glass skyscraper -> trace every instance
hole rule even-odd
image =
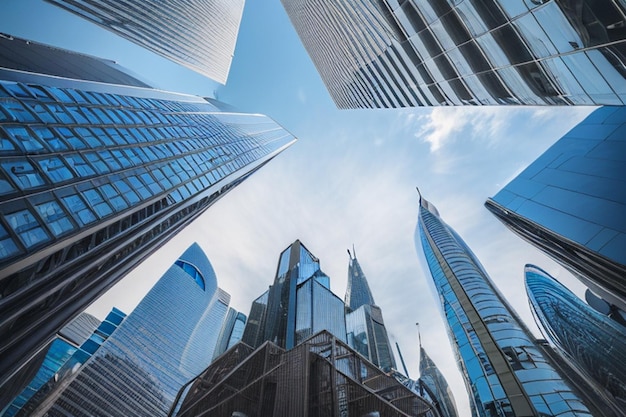
[[[431,400],[441,417],[459,417],[454,397],[445,378],[431,358],[427,354],[424,348],[420,344],[420,362],[419,366],[420,370],[419,384],[420,390],[424,392],[422,395]]]
[[[269,290],[253,302],[242,341],[255,348],[265,341],[270,341],[284,349],[289,350],[312,335],[323,330],[329,331],[343,342],[346,338],[346,328],[344,312],[344,304],[330,289],[330,278],[321,271],[319,260],[298,240],[297,240],[281,253],[275,279]]]
[[[0,48],[0,52],[19,53],[0,59],[3,64],[34,61],[43,70],[49,61],[54,68],[53,76],[10,68],[0,69],[0,387],[67,322],[170,238],[200,215],[213,203],[295,141],[294,137],[266,116],[222,110],[222,103],[199,97],[119,84],[123,71],[109,62],[71,52],[1,36],[0,44],[10,43],[12,48]]]
[[[618,408],[622,410],[626,409],[626,328],[620,324],[593,309],[543,270],[533,265],[526,265],[525,272],[526,288],[533,313],[539,326],[550,341],[555,344],[559,352],[590,376],[602,387],[602,391],[610,393]]]
[[[177,393],[186,382],[200,373],[211,361],[221,326],[227,310],[230,296],[218,288],[215,273],[209,261],[198,245],[194,244],[172,265],[118,328],[72,378],[46,401],[45,411],[52,416],[60,415],[87,416],[93,415],[158,416],[167,415]]]
[[[344,300],[346,311],[346,328],[348,344],[376,365],[387,371],[396,368],[395,360],[383,319],[382,311],[375,303],[366,278],[356,257],[356,251],[353,255],[348,251],[350,258],[348,272],[348,282]]]
[[[510,229],[546,253],[570,271],[595,293],[621,309],[626,310],[626,219],[626,129],[626,107],[603,107],[596,110],[558,141],[485,204],[488,209]]]
[[[170,416],[187,417],[203,415],[218,417],[228,417],[261,416],[265,417],[300,416],[318,417],[343,416],[378,417],[382,416],[413,417],[440,417],[430,403],[366,360],[339,338],[325,330],[312,336],[288,352],[269,341],[254,350],[243,343],[238,344],[208,367],[200,376],[193,380],[186,396],[180,396],[179,412]]]
[[[496,288],[478,260],[459,235],[443,221],[434,205],[420,197],[418,223],[415,235],[415,241],[418,253],[425,256],[421,263],[433,281],[453,348],[470,397],[470,405],[474,416],[484,417],[499,416],[592,416],[587,407],[547,360],[529,331]]]
[[[213,359],[217,357],[233,346],[241,340],[246,323],[247,318],[245,314],[239,312],[232,308],[229,308],[223,323],[215,348],[213,355]]]
[[[618,105],[626,103],[626,33],[623,29],[626,18],[626,6],[623,1],[607,0],[589,1],[529,0],[338,0],[282,0],[285,9],[337,106],[341,108],[402,107],[432,105]]]
[[[225,85],[233,56],[245,0],[59,0],[45,0],[63,8],[151,51],[219,82]]]

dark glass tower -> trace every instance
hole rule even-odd
[[[141,301],[135,309],[84,365],[46,399],[40,409],[52,415],[98,416],[111,415],[138,416],[166,416],[178,392],[185,383],[200,373],[211,362],[213,352],[228,305],[230,296],[218,288],[215,273],[209,261],[198,245],[194,244],[182,254]]]
[[[42,69],[50,59],[56,68],[53,76],[0,68],[0,388],[34,354],[46,344],[61,327],[164,243],[190,223],[227,192],[294,142],[295,138],[266,116],[220,110],[221,103],[199,97],[118,84],[120,78],[111,76],[112,63],[50,47],[43,56],[23,41],[20,53],[11,58],[37,61]],[[91,82],[94,72],[99,72],[98,82]],[[0,43],[18,41],[0,37]]]
[[[366,278],[356,257],[355,250],[353,255],[348,251],[350,258],[348,273],[348,280],[345,301],[346,314],[345,319],[348,344],[373,363],[387,371],[396,368],[395,360],[383,319],[382,310],[375,303]]]
[[[430,399],[434,406],[442,417],[458,417],[458,413],[453,395],[445,378],[431,358],[427,354],[424,348],[420,344],[420,362],[419,366],[420,370],[419,386],[425,393],[421,394]]]
[[[166,0],[45,0],[96,24],[151,51],[219,82],[225,84],[231,64],[244,5],[244,0]]]
[[[330,278],[321,271],[319,260],[298,240],[297,240],[281,253],[275,279],[269,290],[258,298],[252,305],[248,323],[244,332],[242,341],[256,347],[265,341],[270,341],[284,349],[290,349],[317,332],[326,330],[345,342],[346,334],[346,326],[344,312],[344,303],[330,291]]]
[[[474,254],[457,233],[443,221],[434,205],[420,197],[418,224],[415,235],[415,242],[419,254],[424,256],[422,264],[433,281],[453,348],[470,397],[470,403],[474,416],[486,417],[497,416],[592,416],[587,407],[548,361],[529,331],[499,292]]]
[[[200,376],[191,382],[186,397],[181,391],[177,417],[189,417],[203,415],[226,417],[261,416],[266,417],[299,416],[322,417],[358,416],[365,417],[393,416],[402,417],[440,417],[427,401],[366,360],[333,334],[322,330],[287,352],[269,341],[255,350],[242,343],[238,344],[208,367]]]
[[[595,111],[557,142],[485,204],[488,209],[510,229],[546,253],[570,271],[594,292],[621,309],[626,310],[626,219],[626,129],[626,107],[603,107]]]
[[[533,0],[330,0],[322,2],[314,0],[282,0],[285,9],[338,108],[402,107],[432,105],[494,105],[498,104],[561,105],[619,105],[625,103],[626,83],[626,37],[623,29],[626,13],[626,7],[622,1],[606,0],[591,1]]]
[[[525,265],[526,288],[531,307],[539,327],[543,329],[547,338],[556,345],[558,352],[573,362],[577,368],[581,369],[601,386],[603,391],[610,393],[617,405],[617,409],[626,410],[626,328],[620,324],[593,309],[543,270],[533,265]]]

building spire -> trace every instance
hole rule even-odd
[[[406,376],[408,378],[410,378],[404,359],[399,346],[398,342],[396,341],[395,343],[398,354]]]

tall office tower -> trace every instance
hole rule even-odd
[[[233,346],[241,340],[246,323],[247,318],[245,314],[239,312],[232,308],[229,308],[222,326],[222,328],[219,334],[213,355],[213,359],[217,357]]]
[[[37,356],[30,364],[30,369],[24,369],[19,375],[12,379],[0,395],[0,404],[12,403],[4,410],[0,409],[0,416],[13,416],[28,399],[45,383],[56,373],[65,362],[95,330],[100,323],[98,319],[86,313],[82,313],[65,327],[61,329],[55,337]]]
[[[425,391],[433,404],[439,413],[441,417],[458,417],[458,413],[454,397],[445,378],[433,361],[427,354],[424,348],[420,344],[420,372],[419,385],[421,390]]]
[[[96,24],[155,53],[219,82],[225,85],[231,64],[244,6],[244,0],[139,0],[45,0]]]
[[[539,326],[561,354],[574,363],[577,368],[581,369],[602,387],[602,392],[609,392],[621,410],[626,410],[626,328],[620,324],[591,308],[546,272],[533,265],[526,265],[525,272],[526,288],[532,310]]]
[[[180,388],[209,365],[230,297],[217,287],[217,280],[211,264],[197,244],[192,244],[165,273],[134,310],[100,348],[72,378],[68,384],[45,401],[36,414],[88,416],[94,415],[163,416],[167,414]]]
[[[432,277],[452,346],[469,394],[470,405],[474,416],[592,416],[587,407],[554,369],[537,345],[531,334],[496,288],[478,260],[458,234],[441,219],[434,205],[420,197],[419,215],[415,238],[418,253],[425,256],[421,263]]]
[[[387,371],[396,368],[395,360],[383,319],[382,311],[375,303],[365,276],[357,259],[355,250],[353,255],[348,251],[350,258],[348,272],[348,280],[346,294],[344,299],[346,311],[345,315],[347,339],[349,345],[376,365]]]
[[[610,303],[626,311],[626,223],[623,218],[626,211],[626,107],[603,107],[595,111],[558,141],[484,205],[510,229],[543,251],[570,271],[594,292]]]
[[[483,105],[518,104],[539,105],[598,105],[625,104],[626,85],[624,65],[626,61],[626,34],[623,29],[626,13],[623,2],[602,0],[591,2],[554,0],[534,1],[484,0],[331,0],[320,2],[313,0],[281,0],[296,30],[338,108],[405,107],[431,105]]]
[[[187,417],[206,415],[218,417],[247,416],[308,416],[312,417],[341,416],[359,416],[366,417],[389,416],[440,417],[428,402],[370,363],[336,336],[324,330],[312,336],[288,352],[268,341],[255,350],[242,343],[238,344],[218,359],[193,381],[185,397],[181,393],[177,417]]]
[[[298,239],[281,253],[274,282],[270,287],[267,293],[262,295],[253,303],[242,341],[256,348],[264,341],[270,341],[285,349],[289,350],[312,335],[322,330],[327,330],[344,342],[346,338],[346,328],[344,312],[344,304],[330,289],[330,278],[321,271],[319,261],[300,241]]]
[[[60,331],[58,336],[51,344],[46,353],[44,361],[37,374],[0,415],[4,417],[17,416],[31,416],[46,399],[55,391],[64,387],[71,375],[91,357],[117,328],[127,315],[114,307],[102,323],[94,317],[84,313],[80,315]],[[72,341],[65,339],[69,332],[73,337]],[[13,385],[13,388],[24,386],[22,385]]]
[[[8,65],[20,60],[38,62],[43,69],[49,61],[54,63],[54,76],[0,68],[0,386],[53,337],[58,330],[129,271],[202,213],[219,198],[295,141],[294,137],[266,116],[220,110],[221,103],[199,97],[119,84],[120,77],[108,76],[111,72],[122,74],[111,63],[59,49],[0,37],[0,43],[20,42],[10,52],[19,49],[22,53],[0,58],[1,63]],[[98,82],[90,82],[95,74]]]

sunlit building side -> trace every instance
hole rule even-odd
[[[164,274],[133,311],[64,387],[52,395],[40,409],[52,415],[128,415],[163,416],[167,414],[178,392],[185,383],[200,373],[211,361],[216,342],[228,307],[230,296],[218,288],[215,273],[208,259],[197,244],[192,244]]]
[[[499,416],[588,416],[592,415],[581,399],[555,370],[538,347],[529,331],[497,289],[476,257],[459,235],[443,221],[434,205],[420,196],[418,223],[415,234],[415,243],[419,255],[424,255],[422,263],[428,275],[432,277],[454,352],[470,398],[470,406],[474,416],[484,417]]]
[[[626,7],[623,2],[608,0],[571,2],[554,0],[537,1],[477,0],[446,1],[441,0],[282,0],[284,8],[338,108],[359,108],[455,105],[618,105],[626,103],[626,35],[622,29],[626,20]]]
[[[222,110],[223,104],[210,99],[147,88],[112,62],[10,37],[0,37],[0,96],[0,389],[77,314],[230,190],[294,142],[295,138],[266,116]],[[49,65],[51,76],[40,73]]]
[[[619,408],[626,409],[626,328],[620,324],[593,309],[543,270],[533,265],[525,265],[525,278],[527,294],[537,323],[547,337],[557,348],[558,352],[572,361],[577,368],[581,369],[614,398]]]
[[[221,83],[225,85],[231,64],[244,6],[244,0],[197,0],[193,1],[181,0],[45,0],[108,30],[153,52]]]
[[[625,219],[626,205],[626,107],[603,107],[596,110],[561,138],[485,204],[494,215],[514,232],[547,254],[570,271],[595,293],[611,304],[626,311],[626,223]]]

